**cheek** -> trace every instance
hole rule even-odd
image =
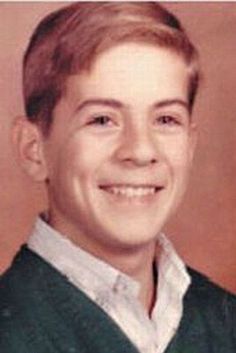
[[[63,157],[65,163],[61,163],[67,168],[67,173],[72,175],[71,177],[77,178],[81,181],[85,181],[95,176],[97,171],[103,164],[105,157],[107,149],[103,148],[102,144],[96,143],[89,138],[82,135],[78,135],[72,139],[68,145]]]
[[[163,143],[162,145],[162,149],[166,158],[167,162],[169,166],[172,170],[174,172],[184,173],[189,168],[190,162],[190,152],[191,154],[188,138],[185,136],[178,136],[180,137],[166,139]]]

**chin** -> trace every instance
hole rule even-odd
[[[113,243],[112,244],[118,248],[130,249],[144,246],[146,247],[148,243],[149,244],[156,242],[159,231],[155,229],[154,231],[152,228],[149,232],[145,226],[144,229],[140,229],[140,225],[139,227],[127,227],[120,225],[121,226],[117,227],[115,231],[110,230],[110,232],[106,231],[107,237],[106,236],[107,242]],[[119,233],[117,233],[117,228],[118,230],[119,228]]]

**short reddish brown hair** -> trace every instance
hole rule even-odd
[[[24,57],[24,65],[23,82],[25,105],[27,115],[30,120],[41,125],[44,132],[48,132],[53,119],[53,110],[64,93],[67,76],[89,69],[98,55],[110,47],[123,42],[137,42],[148,43],[171,49],[183,57],[189,69],[189,108],[192,109],[198,86],[199,76],[198,53],[190,41],[178,19],[160,5],[154,2],[80,2],[68,6],[50,14],[42,20],[34,32]]]

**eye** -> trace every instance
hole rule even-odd
[[[113,124],[112,120],[109,116],[103,115],[99,115],[94,117],[93,117],[89,120],[88,125],[92,125],[105,126],[112,126]]]
[[[180,119],[174,116],[168,114],[164,114],[160,116],[156,119],[156,120],[158,124],[166,126],[176,126],[181,125],[181,123]]]

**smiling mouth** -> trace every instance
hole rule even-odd
[[[104,186],[100,186],[101,189],[113,195],[118,196],[122,196],[128,198],[140,198],[150,196],[152,196],[156,194],[164,188],[162,186],[146,185],[106,185]]]

